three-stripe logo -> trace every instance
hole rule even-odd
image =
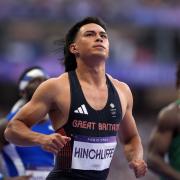
[[[83,104],[79,107],[77,108],[79,109],[74,110],[75,113],[86,114],[88,114],[88,112],[85,105]]]

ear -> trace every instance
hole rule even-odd
[[[73,44],[70,44],[69,49],[72,54],[78,54],[78,52],[77,47],[75,43],[71,43]]]

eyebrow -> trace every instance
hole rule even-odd
[[[87,33],[96,33],[96,31],[92,30],[88,30],[84,32],[84,34]],[[103,31],[98,32],[101,34],[107,35],[107,33]]]

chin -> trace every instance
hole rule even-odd
[[[93,58],[102,59],[107,59],[108,58],[107,54],[101,53],[96,53],[92,55]]]

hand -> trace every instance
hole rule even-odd
[[[42,139],[40,139],[40,142],[43,149],[49,152],[51,152],[57,155],[61,148],[63,148],[66,144],[68,142],[72,139],[71,138],[66,136],[63,136],[58,133],[53,133],[55,134],[48,135],[44,135]]]
[[[134,171],[136,178],[141,178],[139,177],[145,176],[145,175],[147,171],[147,165],[144,160],[134,160],[129,163],[129,167],[134,170]]]

